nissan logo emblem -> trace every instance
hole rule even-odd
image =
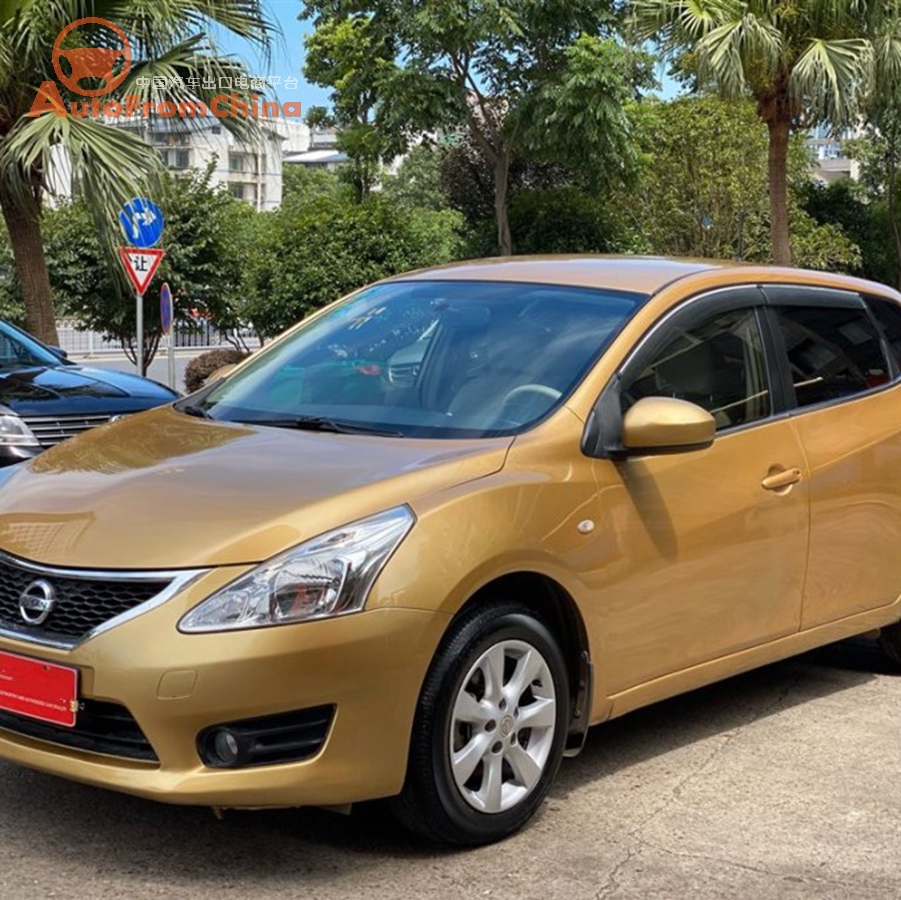
[[[19,612],[22,619],[28,625],[35,626],[43,624],[47,619],[55,607],[57,601],[56,592],[52,584],[42,578],[32,582],[19,596]]]

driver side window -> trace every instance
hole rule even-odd
[[[753,309],[742,309],[712,315],[709,319],[682,329],[676,323],[671,329],[671,338],[655,353],[650,361],[641,362],[637,371],[626,371],[622,394],[623,412],[643,397],[672,397],[692,402],[714,415],[717,431],[764,419],[771,413],[771,401],[761,337]]]

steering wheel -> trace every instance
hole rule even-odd
[[[530,383],[517,386],[508,392],[503,398],[501,405],[502,416],[511,404],[523,397],[531,395],[536,396],[554,401],[558,399],[562,396],[562,392],[556,389],[546,385],[535,383]]]

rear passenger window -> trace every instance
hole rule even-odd
[[[880,338],[865,309],[822,306],[785,306],[775,308],[787,352],[798,405],[803,407],[844,398],[887,383],[890,377]]]
[[[901,372],[901,304],[888,300],[877,298],[868,298],[867,302],[874,316],[880,325],[884,333],[896,372]]]

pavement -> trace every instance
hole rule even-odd
[[[899,898],[901,888],[901,682],[871,640],[856,639],[753,672],[637,712],[593,730],[582,756],[565,762],[550,798],[527,830],[501,844],[473,851],[449,851],[421,845],[396,826],[377,804],[360,808],[349,817],[318,810],[231,812],[218,822],[208,810],[157,805],[0,764],[0,897],[9,900],[58,897],[84,900],[221,898],[347,900],[462,898],[601,900],[608,898],[742,898],[792,900],[796,898]]]

